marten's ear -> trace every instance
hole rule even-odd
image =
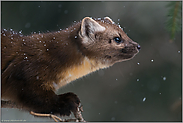
[[[81,25],[81,27],[80,34],[82,38],[84,38],[88,37],[92,39],[94,39],[94,36],[96,32],[101,32],[105,30],[105,27],[101,26],[100,24],[91,18],[90,17],[86,17],[82,20]]]
[[[112,21],[113,20],[108,17],[104,17],[104,21],[105,20],[113,24],[115,23]]]

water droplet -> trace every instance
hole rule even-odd
[[[24,59],[27,59],[29,57],[24,57]]]
[[[21,35],[22,31],[22,30],[20,30],[19,32]]]
[[[137,64],[140,65],[139,61]]]
[[[36,76],[37,81],[39,78],[39,76]]]
[[[39,8],[41,7],[39,6],[38,6]]]
[[[29,22],[25,24],[25,28],[30,28],[31,24]]]
[[[163,77],[164,82],[166,79],[166,77]]]
[[[13,40],[13,37],[10,38]]]
[[[43,45],[46,46],[46,44]]]
[[[39,42],[41,43],[41,39]]]
[[[152,58],[151,62],[155,61],[153,60]]]
[[[63,6],[60,4],[57,6],[60,8]]]
[[[144,97],[143,100],[143,102],[146,101],[146,97]]]
[[[5,32],[3,35],[4,36],[6,36]]]
[[[160,95],[162,94],[160,93],[159,93]]]
[[[177,52],[180,53],[180,51]]]
[[[49,49],[46,50],[49,51]]]
[[[140,79],[137,79],[137,81],[140,81]]]
[[[111,120],[114,121],[115,121],[115,117],[112,117]]]
[[[65,9],[64,14],[68,14],[68,10],[66,10]]]
[[[100,113],[99,114],[100,116]]]
[[[25,41],[25,39],[21,40],[24,41]]]
[[[55,39],[55,37],[52,38]]]
[[[121,28],[121,27],[118,22],[118,27]]]
[[[116,81],[118,80],[117,78]]]
[[[100,21],[104,23],[104,20],[102,20]]]
[[[77,36],[75,36],[75,39],[77,39]]]

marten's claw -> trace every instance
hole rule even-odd
[[[83,106],[81,104],[81,102],[77,108],[77,111],[75,112],[73,112],[75,117],[76,117],[77,120],[78,118],[79,122],[86,122],[82,116],[81,112],[83,112]]]

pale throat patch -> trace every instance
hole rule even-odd
[[[53,86],[56,90],[65,85],[69,83],[86,75],[97,70],[108,67],[109,66],[104,65],[101,63],[97,63],[93,60],[91,60],[86,57],[85,57],[81,64],[77,65],[75,65],[69,68],[65,71],[58,75],[57,74],[58,79],[59,77],[61,78],[61,76],[63,77],[64,75],[64,79],[62,79],[59,80],[61,81],[57,84],[54,83]]]

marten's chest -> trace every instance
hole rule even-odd
[[[77,64],[68,68],[64,71],[56,76],[59,78],[60,78],[58,83],[56,84],[57,83],[53,83],[53,87],[56,89],[57,89],[69,83],[86,75],[90,73],[100,69],[100,68],[104,68],[109,66],[106,66],[100,63],[97,63],[96,61],[88,59],[86,56],[83,61],[79,64],[77,66]]]

